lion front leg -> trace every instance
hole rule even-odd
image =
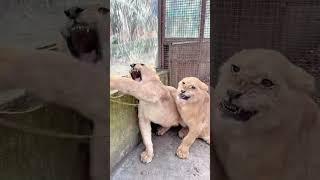
[[[106,123],[96,123],[98,122],[94,123],[93,135],[93,139],[91,139],[90,144],[90,180],[98,180],[103,179],[109,176],[106,167],[108,167],[108,157],[107,151],[108,153],[107,145],[108,137],[106,137],[106,130],[107,126]]]
[[[118,90],[123,93],[133,96],[139,100],[154,103],[158,101],[160,96],[153,91],[146,91],[144,87],[140,83],[128,78],[124,77],[111,77],[110,80],[110,89],[114,89]]]
[[[188,127],[183,127],[179,130],[178,135],[178,137],[182,139],[187,135],[189,130]]]
[[[141,161],[144,163],[150,163],[152,160],[154,155],[153,150],[153,144],[151,138],[152,138],[151,133],[151,122],[143,117],[139,117],[139,126],[143,141],[143,142],[145,146],[145,152],[144,150],[141,154]]]
[[[186,135],[182,141],[182,142],[178,148],[176,152],[177,156],[182,159],[187,159],[189,155],[189,150],[191,146],[199,135],[200,133],[199,129],[196,127],[190,127],[189,130],[188,134]]]
[[[159,136],[161,136],[165,134],[171,127],[160,127],[159,129],[158,127],[157,134]]]

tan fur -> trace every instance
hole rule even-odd
[[[186,77],[179,82],[176,97],[175,99],[177,106],[179,112],[185,125],[179,132],[179,137],[183,139],[181,144],[178,148],[176,153],[178,157],[184,159],[188,158],[189,152],[190,147],[194,142],[196,138],[201,138],[210,144],[210,97],[208,93],[208,86],[197,78],[193,77]],[[191,97],[187,100],[181,99],[180,94],[181,90],[186,95]]]
[[[233,56],[221,67],[219,80],[215,89],[214,100],[214,106],[213,131],[215,139],[214,144],[214,148],[216,161],[213,174],[215,179],[224,180],[286,180],[299,179],[310,180],[319,179],[320,175],[320,145],[319,140],[320,136],[319,115],[318,106],[311,97],[315,87],[313,77],[300,68],[290,63],[286,57],[276,51],[260,49],[243,50]],[[243,109],[258,112],[245,121],[240,121],[234,116],[227,115],[221,103],[225,100],[231,97],[227,92],[231,90],[239,92],[238,96],[233,96],[232,103]],[[268,79],[272,81],[273,85],[263,83],[263,79]],[[232,64],[240,68],[238,72],[232,71]]]
[[[139,100],[138,114],[139,120],[139,125],[145,147],[146,147],[145,151],[141,153],[141,162],[148,163],[152,161],[154,154],[153,150],[153,146],[151,138],[151,122],[161,125],[163,127],[158,131],[158,135],[163,135],[170,127],[179,125],[181,119],[176,107],[175,103],[174,98],[171,94],[171,91],[174,92],[177,90],[175,88],[162,84],[159,77],[154,70],[149,67],[145,65],[137,64],[134,68],[140,70],[142,77],[142,81],[138,82],[130,78],[122,77],[117,77],[113,76],[110,80],[110,89],[116,89],[123,93],[131,95],[135,97]]]
[[[101,137],[93,138],[91,142],[90,173],[92,179],[99,179],[107,176],[107,169],[108,165],[107,158],[107,151],[106,144],[108,140],[106,136],[106,132],[108,115],[107,111],[106,90],[107,87],[105,83],[107,74],[105,68],[86,63],[81,63],[67,55],[51,51],[36,51],[34,50],[7,48],[0,47],[0,90],[20,88],[23,88],[35,95],[46,101],[74,109],[94,122],[94,130],[93,135]]]

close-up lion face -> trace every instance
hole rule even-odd
[[[82,61],[91,62],[96,63],[102,59],[102,43],[107,43],[103,40],[106,39],[102,35],[101,31],[107,31],[102,28],[108,28],[104,25],[107,20],[108,9],[104,7],[96,5],[92,6],[85,7],[77,7],[79,6],[72,7],[64,11],[65,14],[68,19],[68,22],[61,32],[61,33],[67,44],[70,52],[73,56]],[[105,33],[106,37],[108,35]]]
[[[229,121],[224,123],[237,124],[245,124],[258,125],[259,127],[270,128],[282,124],[275,118],[267,118],[273,116],[273,114],[279,113],[279,109],[286,109],[282,106],[289,103],[296,94],[305,94],[309,95],[313,90],[314,86],[313,77],[308,74],[300,68],[291,64],[287,58],[278,52],[270,50],[256,49],[251,50],[245,50],[232,56],[220,69],[220,77],[215,92],[216,102],[219,110],[218,111],[223,119]],[[262,119],[268,119],[268,121],[263,122],[261,117],[265,117]],[[281,113],[288,113],[284,111]]]
[[[189,103],[196,102],[197,102],[203,98],[202,94],[203,94],[204,90],[206,92],[208,91],[208,87],[205,83],[201,82],[198,78],[194,77],[185,77],[187,78],[183,78],[178,84],[178,88],[177,90],[178,94],[176,98],[181,102]]]
[[[130,65],[131,68],[130,73],[130,74],[133,80],[140,82],[143,81],[145,82],[151,80],[159,80],[159,79],[158,75],[157,75],[155,70],[151,67],[142,63],[140,63],[134,64],[136,63]]]

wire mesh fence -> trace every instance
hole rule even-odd
[[[210,1],[207,1],[206,4],[206,8],[205,19],[204,34],[204,38],[210,38]]]
[[[169,56],[170,81],[171,85],[176,87],[179,81],[185,77],[192,76],[197,77],[206,83],[209,83],[210,71],[210,62],[208,57],[210,52],[209,47],[209,42],[204,43],[198,42],[186,42],[184,43],[173,43],[170,45]]]
[[[317,86],[319,87],[320,70],[316,65],[319,60],[314,58],[318,55],[309,55],[317,53],[317,48],[320,42],[320,36],[319,32],[320,28],[320,2],[313,0],[292,0],[288,1],[276,0],[260,0],[256,1],[252,0],[229,0],[227,1],[221,0],[214,1],[212,10],[214,11],[213,27],[214,31],[213,37],[214,41],[213,46],[213,57],[212,64],[215,83],[218,77],[218,70],[220,66],[226,59],[242,49],[257,48],[265,48],[278,50],[288,57],[293,63],[303,68],[308,72],[317,78]],[[317,96],[319,98],[319,91]]]
[[[168,38],[198,38],[199,36],[201,5],[201,0],[167,0],[166,3],[165,26],[165,37]]]
[[[170,77],[170,85],[177,86],[177,83],[183,78],[189,76],[197,77],[209,84],[210,62],[210,54],[209,49],[210,45],[209,41],[210,33],[210,1],[206,0],[168,0],[162,1],[161,8],[162,15],[160,18],[161,23],[166,27],[160,27],[161,37],[160,42],[161,54],[160,58],[161,67],[165,69],[169,69]]]

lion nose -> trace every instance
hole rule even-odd
[[[185,93],[186,91],[185,90],[181,90],[181,93]]]
[[[233,90],[227,90],[227,95],[228,95],[230,99],[236,99],[240,97],[242,95],[241,92]]]
[[[134,68],[136,64],[130,64],[130,67],[133,68]]]
[[[65,15],[69,18],[72,19],[76,19],[78,16],[84,9],[77,7],[72,7],[64,11]]]

